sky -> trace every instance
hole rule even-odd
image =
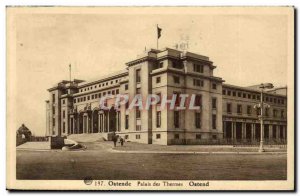
[[[68,12],[50,13],[44,12],[19,14],[14,22],[16,41],[16,73],[17,79],[15,103],[18,110],[16,114],[16,128],[23,123],[36,135],[44,135],[46,130],[46,119],[45,100],[49,99],[48,89],[60,81],[69,78],[69,64],[72,64],[72,74],[74,78],[90,81],[113,72],[125,69],[125,63],[136,58],[145,49],[156,48],[156,25],[158,24],[162,31],[159,41],[159,48],[172,47],[183,40],[189,40],[189,51],[201,54],[209,57],[217,67],[214,71],[214,75],[223,78],[229,84],[244,86],[249,86],[264,82],[271,82],[276,86],[287,86],[287,77],[288,47],[287,43],[288,35],[287,16],[280,14],[245,13],[241,12],[228,13],[180,12],[173,11],[165,13],[164,11],[139,13],[122,12],[104,13],[100,12]]]

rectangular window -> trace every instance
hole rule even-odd
[[[94,95],[92,95],[92,99],[94,99]]]
[[[240,114],[242,113],[242,105],[238,104],[237,107],[237,113]]]
[[[265,116],[269,116],[269,108],[265,108]]]
[[[236,92],[234,90],[232,94],[234,96],[236,96]]]
[[[246,98],[246,94],[244,92],[243,94],[243,98]]]
[[[226,90],[222,90],[222,94],[225,95],[226,95]]]
[[[128,84],[125,84],[125,90],[128,90]]]
[[[158,65],[158,68],[162,68],[164,63],[162,62],[161,61]]]
[[[65,133],[65,122],[63,122],[63,133]]]
[[[200,64],[193,64],[193,66],[194,72],[203,73],[204,71],[204,66]]]
[[[125,135],[125,138],[126,140],[129,139],[129,135]]]
[[[217,135],[212,135],[212,139],[217,139]]]
[[[199,129],[200,127],[201,129],[201,113],[199,112],[195,112],[195,127]]]
[[[227,113],[231,113],[232,112],[231,107],[231,103],[227,103]]]
[[[129,115],[125,115],[125,129],[128,129],[129,127]]]
[[[228,97],[229,96],[231,96],[231,91],[229,89],[227,92]]]
[[[212,98],[212,109],[217,109],[217,99],[216,98]]]
[[[195,98],[195,106],[202,106],[202,96],[200,95],[196,95]]]
[[[116,89],[116,94],[119,94],[119,89]]]
[[[161,127],[161,111],[157,111],[156,116],[156,126],[157,128]]]
[[[251,99],[251,94],[248,94],[248,99]]]
[[[52,111],[54,115],[55,113],[55,106],[52,106]]]
[[[212,84],[212,89],[217,89],[217,84],[215,83]]]
[[[251,113],[252,108],[249,104],[247,107],[247,114],[250,115]]]
[[[160,139],[161,138],[161,134],[156,134],[156,139]]]
[[[63,119],[65,119],[65,110],[63,110]]]
[[[52,118],[52,124],[54,128],[55,125],[55,118]]]
[[[281,110],[281,118],[284,118],[284,110]]]
[[[141,94],[141,88],[137,88],[136,90],[136,94]]]
[[[179,111],[174,111],[174,126],[175,128],[179,128],[179,122],[180,120]]]
[[[217,118],[216,120],[217,117],[214,113],[212,116],[212,129],[216,129],[216,122]]]
[[[174,83],[179,84],[180,84],[180,77],[178,76],[173,76]]]
[[[277,110],[275,108],[273,111],[273,117],[277,117]]]
[[[174,134],[174,139],[179,139],[179,137],[180,139],[179,134]]]
[[[115,90],[112,90],[112,95],[115,95]]]
[[[63,98],[62,103],[63,104],[65,104],[65,100]]]
[[[140,118],[141,117],[141,113],[138,106],[137,108],[136,106],[136,118]]]
[[[74,99],[74,103],[76,103],[76,99]]]
[[[139,69],[137,70],[136,71],[136,82],[139,83],[141,82],[141,70]]]
[[[173,95],[176,95],[175,105],[177,106],[180,105],[180,92],[174,92]]]
[[[193,81],[193,85],[196,86],[203,87],[204,85],[204,81],[202,80],[194,79]]]
[[[90,100],[90,96],[87,96],[87,100]]]
[[[161,81],[161,77],[156,77],[156,83],[160,83]]]
[[[241,97],[241,92],[238,92],[238,97]]]
[[[158,100],[157,104],[161,104],[161,100],[162,98],[161,93],[157,93],[158,98],[159,96],[159,102]]]
[[[98,97],[98,94],[95,94],[95,99],[99,98]]]
[[[141,138],[140,135],[136,135],[136,139],[140,139]]]
[[[196,139],[201,139],[201,134],[196,134]]]
[[[52,102],[55,103],[55,94],[52,94]]]

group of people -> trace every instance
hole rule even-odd
[[[121,137],[119,135],[115,135],[115,133],[112,138],[113,144],[114,142],[114,147],[116,147],[118,140],[121,145],[122,147],[124,144],[125,140]]]

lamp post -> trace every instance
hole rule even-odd
[[[272,89],[274,87],[273,84],[269,83],[262,83],[259,88],[261,88],[260,105],[259,103],[260,107],[260,111],[261,109],[260,116],[260,126],[261,124],[260,129],[261,129],[260,132],[260,141],[259,152],[264,152],[263,146],[264,140],[263,135],[264,125],[263,112],[264,104],[263,99],[263,95],[264,89]]]

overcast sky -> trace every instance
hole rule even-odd
[[[104,14],[100,11],[91,13],[49,13],[21,14],[16,19],[16,36],[17,42],[16,51],[17,75],[18,79],[16,91],[16,102],[18,110],[16,118],[16,127],[24,123],[37,135],[45,135],[45,101],[49,96],[47,89],[51,87],[60,80],[68,79],[68,65],[72,63],[73,75],[77,79],[92,80],[115,71],[126,69],[125,63],[133,59],[146,48],[156,48],[156,23],[162,30],[162,35],[159,41],[160,48],[172,47],[183,39],[189,39],[189,50],[209,57],[217,67],[214,72],[215,76],[221,77],[229,84],[247,86],[265,82],[272,82],[276,86],[285,86],[287,82],[287,17],[279,14],[267,15],[258,13],[244,14],[240,12],[221,14],[198,12],[184,14],[174,8],[173,12],[163,14],[147,12],[140,14],[117,13]]]

